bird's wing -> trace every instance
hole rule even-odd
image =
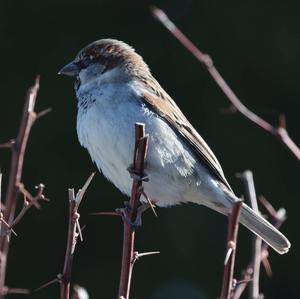
[[[211,172],[232,192],[233,192],[224,175],[223,171],[219,162],[207,144],[187,119],[173,100],[162,88],[156,80],[152,77],[150,81],[148,77],[143,83],[143,87],[141,89],[142,93],[141,97],[144,102],[170,125],[179,136],[181,136],[194,151],[197,155],[206,165]]]

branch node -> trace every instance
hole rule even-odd
[[[15,139],[12,139],[7,142],[2,144],[0,144],[0,148],[5,148],[12,149],[14,147],[15,143]]]

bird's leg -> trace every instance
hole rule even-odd
[[[137,173],[136,172],[133,165],[131,164],[127,169],[127,170],[129,173],[132,179],[136,181],[143,182],[147,182],[149,181],[149,177],[145,172],[143,176],[141,176]]]
[[[137,211],[136,216],[134,221],[132,221],[132,207],[131,207],[129,202],[127,200],[125,203],[125,207],[121,209],[116,210],[117,213],[121,214],[121,217],[122,215],[124,221],[125,221],[129,224],[135,229],[141,226],[142,224],[142,215],[144,211],[151,207],[154,212],[154,210],[153,205],[148,197],[145,192],[142,185],[137,188],[139,189],[138,190],[139,194],[144,196],[147,201],[147,203],[142,203],[137,209]],[[136,171],[133,165],[131,164],[127,169],[132,179],[137,182],[147,182],[149,181],[149,177],[145,172],[143,176],[142,176],[136,172]],[[156,215],[155,211],[154,214]]]

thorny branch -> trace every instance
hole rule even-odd
[[[12,140],[7,143],[3,144],[0,147],[5,148],[10,148],[12,152],[12,156],[11,163],[9,180],[5,202],[5,208],[3,211],[3,217],[0,221],[8,228],[12,228],[15,220],[15,213],[18,195],[25,189],[21,181],[23,168],[24,157],[28,139],[31,129],[36,120],[50,111],[50,108],[37,114],[34,110],[39,87],[39,76],[37,76],[34,85],[28,90],[25,101],[20,127],[16,140]],[[5,281],[7,261],[7,257],[9,249],[9,234],[3,234],[0,237],[0,297],[1,297],[10,292],[5,286]],[[17,218],[17,222],[19,221],[26,211],[24,210]],[[11,229],[10,232],[14,232]]]
[[[4,224],[5,228],[0,229],[0,237],[6,236],[9,241],[10,235],[10,233],[13,233],[16,237],[17,235],[13,228],[17,225],[24,216],[29,209],[34,205],[37,209],[40,209],[40,204],[37,202],[41,200],[45,201],[49,201],[50,200],[44,196],[46,195],[43,194],[45,187],[42,183],[35,187],[39,190],[38,191],[36,195],[32,196],[30,192],[27,191],[22,183],[21,183],[19,187],[19,192],[24,195],[23,196],[23,206],[21,210],[15,218],[10,225],[3,219],[3,213],[1,212],[0,218],[0,222]]]
[[[44,196],[46,195],[43,194],[45,186],[42,183],[35,187],[38,191],[36,195],[33,197],[26,189],[25,190],[23,185],[20,186],[20,192],[23,194],[24,198],[23,207],[10,226],[10,230],[11,229],[16,226],[19,222],[24,216],[27,211],[34,205],[37,209],[40,209],[40,206],[38,202],[39,200],[48,201],[50,200]]]
[[[93,173],[87,180],[82,188],[77,193],[75,197],[74,189],[68,189],[69,197],[69,222],[68,229],[67,246],[66,250],[65,257],[63,272],[60,276],[61,295],[60,299],[70,299],[70,287],[72,267],[73,260],[75,248],[77,241],[78,235],[82,241],[81,229],[79,223],[79,218],[80,216],[78,212],[79,207],[83,197],[90,183],[93,178],[95,173]]]
[[[240,100],[227,83],[215,67],[211,58],[209,55],[204,53],[197,48],[177,27],[168,17],[163,10],[162,10],[153,6],[151,10],[154,17],[158,19],[171,33],[193,56],[204,65],[211,76],[226,96],[231,103],[236,109],[239,112],[246,118],[258,126],[271,134],[281,141],[299,161],[300,159],[300,148],[296,144],[290,137],[286,128],[285,118],[282,114],[279,118],[279,123],[278,127],[275,127],[262,118],[257,115],[246,107]]]
[[[76,195],[74,189],[68,189],[69,207],[69,219],[68,230],[67,243],[63,271],[62,273],[57,275],[56,278],[51,280],[34,290],[36,292],[49,286],[55,283],[60,283],[60,299],[70,299],[70,287],[73,261],[75,249],[77,242],[79,236],[81,241],[83,240],[82,235],[82,230],[84,230],[80,227],[79,220],[80,215],[78,212],[79,207],[85,193],[93,178],[96,173],[92,173],[86,181],[83,187],[79,189]],[[87,297],[81,297],[88,299],[88,295]]]
[[[249,282],[251,282],[253,275],[253,259],[251,261],[243,272],[242,277],[238,280],[234,289],[232,295],[231,299],[239,299],[246,288]],[[279,209],[277,212],[268,201],[264,198],[259,198],[261,202],[269,213],[271,218],[270,221],[278,230],[286,219],[286,211],[283,209]],[[266,243],[264,241],[261,247],[260,260],[263,264],[268,275],[270,276],[272,273],[268,259],[268,251],[269,245]]]
[[[227,251],[224,263],[224,269],[222,289],[220,299],[230,299],[233,286],[233,279],[235,259],[237,239],[238,230],[239,224],[240,212],[242,204],[242,201],[237,201],[233,206],[228,218],[228,226],[227,247]]]
[[[137,220],[139,200],[142,193],[142,186],[143,182],[142,179],[134,179],[132,185],[131,196],[129,204],[129,208],[125,208],[124,212],[123,221],[124,226],[123,243],[122,264],[120,282],[119,286],[118,299],[122,298],[129,299],[130,288],[133,268],[135,262],[137,258],[137,254],[134,250],[135,236],[135,229],[132,224]],[[138,177],[143,178],[144,174],[144,165],[146,157],[147,152],[148,140],[148,135],[145,135],[145,124],[135,123],[135,146],[133,162],[133,171]]]

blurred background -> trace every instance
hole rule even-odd
[[[33,192],[36,184],[43,182],[51,202],[43,205],[42,211],[31,209],[16,228],[19,237],[13,237],[8,263],[7,284],[11,287],[35,288],[52,279],[62,271],[65,249],[68,219],[68,187],[80,188],[95,168],[87,152],[78,144],[76,132],[76,104],[72,79],[57,76],[58,70],[73,58],[82,47],[95,40],[108,37],[119,39],[131,44],[150,66],[155,77],[178,104],[196,128],[207,141],[216,154],[232,187],[239,196],[244,193],[243,185],[234,175],[248,168],[253,170],[257,193],[269,199],[276,208],[285,207],[289,217],[282,229],[293,244],[289,254],[282,256],[269,252],[274,276],[269,280],[262,269],[261,290],[267,298],[299,298],[299,254],[300,238],[298,226],[300,204],[299,193],[299,163],[291,153],[273,137],[237,114],[227,114],[222,111],[230,104],[204,69],[149,13],[149,6],[153,4],[162,7],[172,20],[205,52],[210,53],[217,67],[246,105],[276,126],[280,112],[286,115],[289,134],[300,145],[299,126],[300,93],[299,76],[300,32],[299,3],[295,1],[237,1],[188,0],[184,1],[128,1],[122,0],[24,1],[0,0],[0,87],[0,143],[16,137],[26,90],[33,82],[36,74],[41,74],[41,86],[37,104],[37,111],[50,107],[54,110],[36,123],[32,131],[26,153],[23,180],[27,188]],[[171,298],[185,298],[190,299],[215,298],[220,294],[227,227],[226,218],[208,209],[189,204],[167,209],[158,209],[158,219],[149,211],[144,215],[143,224],[137,235],[137,250],[142,251],[160,250],[162,254],[144,258],[135,265],[131,299],[144,298],[154,299]],[[119,282],[122,236],[122,223],[118,218],[88,216],[89,212],[110,211],[123,205],[125,198],[98,173],[90,186],[81,207],[81,225],[87,224],[84,234],[84,242],[78,244],[75,256],[72,281],[86,287],[92,298],[115,298]],[[235,277],[239,275],[250,259],[251,234],[243,228],[240,230]],[[3,173],[3,194],[8,180],[10,156],[9,150],[0,150],[0,166]],[[30,298],[59,298],[59,285],[54,285],[30,296]]]

